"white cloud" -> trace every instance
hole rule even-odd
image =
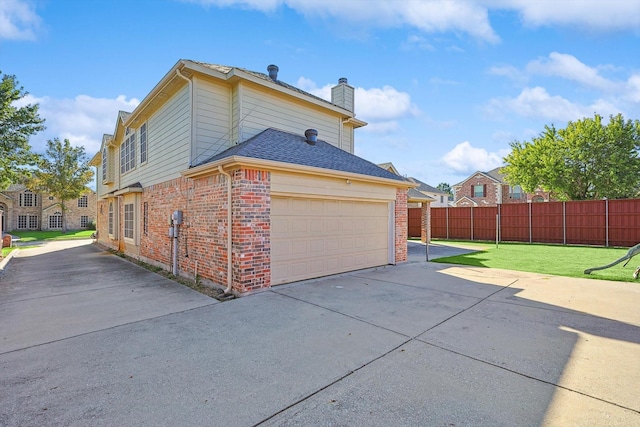
[[[96,98],[86,95],[79,95],[72,99],[56,99],[48,97],[36,98],[31,95],[27,95],[18,103],[22,105],[39,103],[39,116],[45,119],[46,130],[31,137],[30,143],[34,151],[43,153],[46,148],[46,141],[54,138],[67,139],[75,146],[84,146],[86,152],[90,157],[99,150],[103,134],[111,134],[115,127],[118,111],[132,111],[140,102],[134,98],[128,99],[123,94],[113,99],[107,98]]]
[[[0,39],[19,40],[34,40],[36,37],[35,32],[40,26],[41,20],[39,16],[35,13],[33,5],[26,1],[18,0],[2,0],[0,3]]]
[[[605,78],[600,75],[597,69],[588,66],[580,61],[574,56],[555,52],[551,52],[548,58],[541,58],[530,62],[526,68],[527,72],[534,74],[540,74],[550,76],[556,76],[580,83],[585,86],[594,88],[605,91],[613,91],[620,87],[620,85]]]
[[[550,1],[512,0],[485,0],[481,2],[489,8],[517,10],[525,24],[532,27],[558,25],[569,26],[577,26],[602,31],[636,30],[640,29],[640,3],[634,0],[572,0]]]
[[[184,0],[208,6],[227,7],[234,6],[258,10],[266,13],[273,12],[279,8],[286,6],[309,18],[326,18],[334,21],[339,20],[386,28],[410,26],[427,33],[438,33],[451,32],[468,35],[481,40],[492,43],[498,42],[499,38],[490,26],[487,9],[479,5],[476,1],[464,0],[407,0],[399,1],[377,0],[250,0]]]
[[[640,103],[640,74],[633,74],[628,80],[626,86],[626,97],[632,102],[636,103]]]
[[[485,109],[485,113],[489,116],[496,118],[500,118],[506,114],[512,113],[522,117],[555,121],[563,121],[576,120],[588,116],[592,116],[595,111],[608,116],[609,112],[601,112],[596,109],[598,105],[605,105],[598,102],[589,106],[583,106],[571,102],[560,96],[553,96],[548,93],[545,88],[539,87],[535,87],[531,88],[527,87],[515,98],[497,98],[491,99]]]
[[[355,88],[354,100],[358,118],[369,123],[363,130],[368,132],[383,133],[395,132],[399,127],[398,120],[405,118],[418,116],[421,112],[411,101],[411,97],[408,93],[399,91],[389,85],[384,87],[367,89],[361,88]],[[326,85],[320,88],[311,80],[301,76],[297,82],[296,86],[314,95],[330,101],[332,84]]]
[[[441,160],[443,164],[458,173],[468,174],[477,171],[487,171],[503,165],[502,159],[508,154],[509,150],[500,150],[497,152],[489,152],[482,148],[473,147],[467,140],[458,144],[450,151],[445,154]]]

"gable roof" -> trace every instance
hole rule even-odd
[[[470,175],[462,181],[452,186],[458,186],[463,184],[467,181],[473,178],[477,175],[480,174],[498,183],[505,183],[504,179],[504,175],[499,172],[503,167],[497,167],[487,172],[477,171]]]
[[[319,139],[313,145],[306,142],[306,137],[272,128],[268,128],[255,136],[216,155],[193,167],[197,167],[235,156],[241,157],[300,165],[370,176],[380,178],[395,180],[401,183],[407,183],[406,187],[413,186],[402,177],[386,170],[371,162],[347,152]]]
[[[443,191],[429,185],[415,178],[409,176],[408,180],[419,185],[416,189],[417,190],[421,192],[425,192],[436,193],[444,195],[448,195],[447,193]]]

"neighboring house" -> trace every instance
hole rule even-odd
[[[60,201],[52,195],[32,192],[21,184],[13,184],[4,191],[0,191],[0,205],[1,229],[3,233],[15,230],[62,230],[62,212]],[[72,230],[86,229],[89,224],[96,222],[96,206],[97,200],[96,193],[88,188],[86,194],[75,200],[70,200],[65,203],[67,210],[65,214],[67,229]]]
[[[185,277],[203,280],[239,295],[280,284],[358,269],[402,262],[407,260],[407,189],[416,185],[354,155],[354,129],[367,125],[354,114],[354,90],[343,77],[333,89],[331,103],[278,80],[278,66],[267,66],[268,75],[239,68],[179,60],[132,113],[119,113],[113,135],[104,135],[101,149],[90,162],[97,168],[98,208],[98,243]]]
[[[524,193],[522,189],[519,185],[512,186],[505,182],[504,175],[500,173],[500,167],[487,172],[477,171],[468,178],[461,182],[453,186],[455,200],[452,205],[455,206],[494,206],[499,204],[514,203],[539,202],[549,202],[549,193],[538,189],[535,193]]]
[[[408,202],[407,206],[409,210],[408,229],[409,237],[420,237],[422,242],[430,241],[430,211],[431,207],[447,206],[448,201],[447,194],[414,178],[410,177],[405,179],[410,182],[417,185],[417,187],[408,189]],[[399,176],[401,175],[391,162],[379,164],[377,165]],[[420,213],[416,209],[421,209]]]

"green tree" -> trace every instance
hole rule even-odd
[[[61,205],[63,232],[67,232],[65,211],[69,210],[66,205],[67,201],[76,199],[88,191],[87,186],[92,180],[94,173],[88,163],[84,147],[72,147],[66,138],[63,143],[57,138],[47,141],[48,146],[45,156],[41,156],[38,164],[39,168],[33,172],[32,176],[27,182],[27,186],[32,190],[51,194],[59,200]]]
[[[37,104],[24,106],[19,108],[15,106],[16,101],[20,100],[28,94],[19,85],[14,75],[3,75],[0,84],[0,189],[4,189],[10,184],[18,181],[29,171],[24,167],[35,165],[37,158],[32,152],[28,142],[30,136],[45,129],[44,120],[39,117]]]
[[[439,183],[436,188],[443,192],[447,193],[449,195],[453,195],[451,187],[448,183],[441,182],[443,183]]]
[[[527,192],[532,192],[538,187],[550,192],[559,200],[579,200],[607,198],[611,199],[636,197],[640,188],[640,121],[625,120],[621,115],[611,116],[608,124],[602,124],[602,117],[596,114],[594,118],[588,118],[575,122],[569,122],[565,129],[557,129],[553,126],[545,126],[545,130],[537,137],[528,142],[515,141],[510,144],[513,151],[504,159],[506,166],[501,169],[510,185],[519,185]]]

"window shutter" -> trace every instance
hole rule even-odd
[[[483,197],[486,197],[487,196],[486,189],[486,184],[483,184]]]

